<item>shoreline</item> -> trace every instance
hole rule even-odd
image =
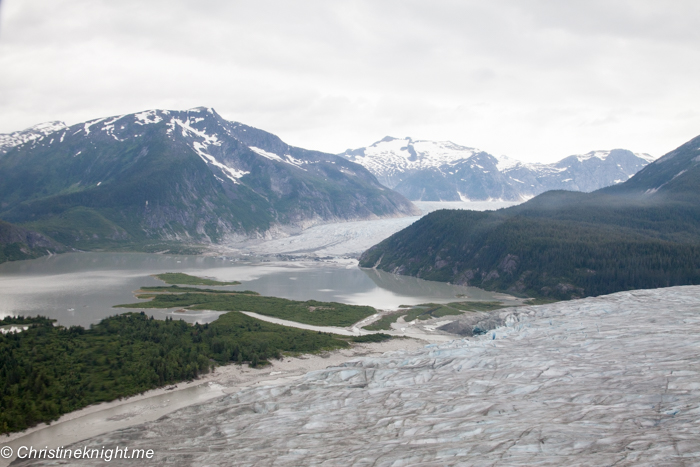
[[[15,454],[18,446],[53,447],[66,446],[101,434],[155,420],[167,414],[188,406],[206,402],[250,387],[286,384],[302,377],[308,372],[339,365],[357,358],[379,356],[386,352],[397,350],[417,350],[433,342],[425,339],[411,338],[397,338],[377,343],[353,343],[350,348],[315,354],[307,354],[270,361],[270,365],[260,368],[251,368],[246,365],[232,364],[221,366],[195,380],[150,390],[142,394],[93,405],[65,414],[49,425],[43,423],[21,432],[11,433],[0,438],[0,445],[13,447]],[[8,466],[13,459],[0,459],[0,467]]]

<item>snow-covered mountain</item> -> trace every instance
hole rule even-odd
[[[461,146],[448,141],[443,142],[418,140],[414,141],[410,138],[399,139],[388,136],[368,147],[352,150],[348,149],[342,156],[364,166],[374,174],[383,185],[393,188],[405,179],[407,173],[424,170],[437,169],[446,165],[455,165],[465,161],[481,151],[477,149]]]
[[[562,189],[588,192],[625,181],[654,159],[647,154],[638,154],[622,149],[595,151],[582,155],[572,155],[552,164],[539,164],[525,163],[502,156],[497,157],[479,149],[463,146],[447,141],[431,141],[387,137],[367,147],[346,151],[342,156],[365,167],[377,177],[380,182],[413,200],[433,201],[480,200],[496,199],[509,200],[527,199],[548,190]]]
[[[561,189],[574,191],[591,192],[601,188],[625,182],[640,170],[655,159],[648,154],[633,152],[623,149],[593,151],[582,155],[573,155],[551,164],[527,164],[519,162],[503,168],[503,173],[515,181],[532,189],[531,196],[550,190]]]
[[[41,138],[56,131],[66,128],[66,124],[60,121],[53,121],[35,125],[24,130],[14,132],[7,134],[0,134],[0,154],[4,154],[10,149],[21,144]]]
[[[5,136],[5,153],[0,155],[0,218],[18,224],[27,224],[63,243],[88,249],[91,243],[166,240],[210,243],[222,241],[227,237],[267,235],[282,227],[297,229],[326,222],[414,215],[420,212],[407,199],[379,184],[366,169],[339,156],[290,146],[273,134],[239,123],[225,120],[212,109],[202,107],[183,111],[153,110],[92,120],[67,127],[59,123],[41,125]]]

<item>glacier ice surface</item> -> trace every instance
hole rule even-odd
[[[600,297],[499,311],[506,325],[483,336],[430,345],[418,351],[394,351],[377,358],[364,358],[312,373],[287,386],[254,388],[177,411],[159,420],[82,441],[75,446],[121,446],[155,450],[156,457],[139,465],[233,465],[242,466],[355,465],[359,466],[458,465],[698,465],[700,461],[700,285],[626,292]],[[109,465],[132,465],[133,461],[113,459]],[[81,465],[103,465],[103,460],[81,461]],[[37,465],[55,465],[56,461],[37,461]]]

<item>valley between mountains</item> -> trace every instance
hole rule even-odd
[[[221,118],[213,109],[198,108],[186,111],[156,110],[98,119],[67,127],[57,122],[2,137],[0,161],[0,219],[40,232],[65,246],[81,249],[125,248],[146,251],[164,251],[179,245],[213,244],[240,238],[268,238],[295,232],[319,223],[415,215],[420,212],[406,198],[384,187],[364,168],[338,156],[289,146],[272,134]]]
[[[0,0],[0,467],[678,467],[700,466],[700,1],[476,1],[172,1]]]
[[[369,146],[334,155],[289,146],[273,134],[220,117],[213,109],[201,107],[185,111],[154,110],[98,119],[68,127],[56,121],[0,137],[0,217],[7,222],[0,225],[0,261],[26,259],[73,249],[183,253],[251,249],[267,254],[303,254],[336,253],[334,223],[358,222],[355,239],[338,239],[341,244],[355,243],[345,254],[361,255],[360,266],[529,297],[568,299],[624,290],[700,283],[697,160],[697,138],[655,161],[650,155],[616,149],[569,156],[554,164],[529,164],[453,143],[387,137]],[[478,201],[522,204],[495,211],[437,211],[415,222],[422,210],[409,200],[417,203]],[[360,223],[374,219],[387,224],[377,230]],[[275,240],[261,248],[254,247],[255,241]],[[386,240],[383,232],[396,233]],[[495,203],[485,209],[504,207]]]
[[[81,326],[61,326],[50,318],[10,316],[4,318],[0,340],[3,412],[0,427],[12,435],[7,446],[37,442],[73,450],[83,444],[151,449],[157,454],[147,465],[252,465],[428,465],[473,462],[555,465],[670,463],[697,460],[694,385],[698,374],[695,335],[700,269],[700,136],[657,159],[623,150],[596,151],[548,165],[525,164],[450,143],[387,138],[367,148],[334,155],[289,146],[270,133],[223,119],[211,108],[182,111],[155,110],[95,120],[68,127],[56,121],[0,137],[0,245],[0,262],[20,266],[4,277],[16,286],[35,273],[23,260],[44,256],[45,266],[58,264],[57,256],[92,263],[58,273],[90,283],[104,269],[97,254],[112,263],[100,284],[136,279],[169,281],[167,285],[140,284],[135,301],[118,305],[134,310]],[[242,288],[268,274],[274,291],[300,290],[304,272],[309,293],[328,294],[339,300],[285,299]],[[390,310],[367,304],[366,281],[393,298]],[[132,251],[157,253],[135,259],[146,265],[112,274]],[[225,276],[198,277],[205,252]],[[53,465],[68,460],[24,459],[15,465]],[[89,305],[66,308],[70,316],[90,314]],[[154,275],[150,263],[175,266]],[[232,273],[251,275],[242,285]],[[105,460],[83,459],[85,466]],[[55,427],[36,424],[59,420]]]

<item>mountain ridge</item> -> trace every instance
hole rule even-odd
[[[549,191],[517,206],[490,212],[455,211],[435,211],[366,251],[360,258],[360,266],[377,268],[388,272],[518,294],[566,299],[633,289],[700,284],[700,136],[683,145],[647,166],[626,182],[589,193],[565,191]]]
[[[431,201],[486,200],[494,199],[515,201],[526,200],[543,192],[554,189],[564,189],[590,192],[600,188],[625,181],[654,159],[647,154],[635,153],[622,149],[616,149],[569,156],[550,164],[521,162],[504,156],[494,156],[482,150],[445,141],[414,140],[410,137],[398,138],[388,136],[367,147],[347,150],[340,155],[364,166],[376,176],[380,182],[413,200]]]
[[[90,120],[34,137],[14,138],[20,142],[0,155],[0,171],[5,175],[0,182],[0,218],[33,228],[65,244],[86,248],[130,242],[165,241],[200,243],[217,243],[243,237],[263,237],[283,228],[303,228],[320,223],[418,214],[417,208],[402,196],[380,185],[372,175],[362,167],[337,156],[290,146],[274,135],[241,123],[225,120],[210,108],[201,107],[184,111],[153,110]]]
[[[7,134],[0,134],[0,156],[12,148],[21,144],[41,138],[56,131],[58,131],[67,127],[65,123],[61,121],[51,121],[37,124],[23,130],[17,131]]]

